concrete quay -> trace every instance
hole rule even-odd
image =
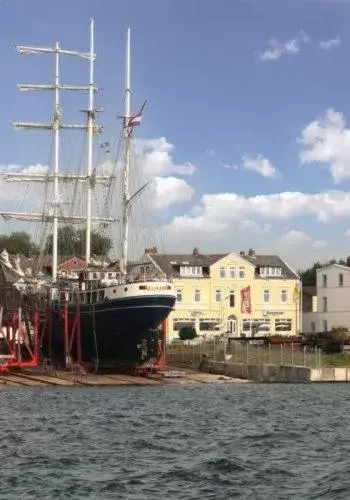
[[[299,383],[322,382],[350,382],[350,367],[325,367],[316,369],[302,366],[263,364],[229,363],[220,361],[206,360],[201,362],[199,369],[204,372],[209,373],[213,373],[256,382],[271,383]]]

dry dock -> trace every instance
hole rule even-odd
[[[40,372],[33,370],[26,370],[10,373],[4,373],[0,374],[0,388],[17,387],[81,387],[132,386],[154,386],[177,385],[236,382],[240,383],[245,382],[228,376],[222,375],[203,373],[191,370],[175,369],[177,370],[166,370],[162,372],[150,374],[146,376],[110,373],[106,374],[84,373],[84,374],[72,372],[57,371],[49,374]]]

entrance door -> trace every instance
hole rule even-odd
[[[236,316],[232,315],[231,314],[228,318],[227,325],[227,330],[229,337],[235,337],[237,333],[237,320]]]

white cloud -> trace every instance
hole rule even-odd
[[[238,223],[238,227],[241,229],[247,230],[250,232],[254,232],[260,234],[264,233],[268,233],[272,227],[271,224],[265,224],[261,225],[256,222],[257,221],[251,220],[243,220]]]
[[[277,60],[283,55],[289,54],[290,55],[294,55],[298,53],[303,45],[307,44],[310,40],[310,38],[304,31],[300,31],[296,37],[288,40],[284,42],[280,42],[277,38],[271,38],[267,43],[267,49],[263,52],[259,52],[260,59],[264,61],[269,60]]]
[[[328,109],[323,117],[312,122],[303,129],[300,141],[303,148],[300,154],[300,159],[302,164],[324,163],[328,165],[329,169],[336,184],[345,179],[350,178],[350,129],[346,128],[346,123],[343,114],[332,109]]]
[[[154,206],[157,210],[164,209],[176,203],[180,203],[185,202],[190,200],[193,194],[194,190],[182,179],[174,177],[155,177],[155,191]]]
[[[333,219],[350,217],[350,192],[335,191],[311,194],[296,192],[284,192],[276,194],[247,197],[231,193],[206,194],[202,196],[200,203],[192,209],[192,213],[177,217],[165,228],[169,231],[177,231],[182,230],[190,232],[199,231],[208,235],[231,229],[235,227],[244,220],[283,221],[306,215],[313,215],[318,221],[327,222]]]
[[[293,247],[294,249],[299,248],[302,246],[308,246],[314,248],[322,248],[326,246],[327,242],[323,240],[313,240],[310,236],[305,233],[301,231],[295,230],[291,230],[284,234],[276,240],[276,247],[283,250],[286,247]]]
[[[242,157],[243,162],[241,166],[234,166],[230,168],[237,169],[241,168],[243,169],[259,173],[261,176],[269,178],[277,176],[277,170],[268,159],[261,155],[251,156],[246,155]],[[229,166],[224,165],[227,169]]]
[[[163,137],[153,139],[135,139],[134,144],[135,159],[138,165],[142,168],[146,175],[153,177],[158,176],[170,175],[174,174],[187,176],[189,175],[193,175],[197,169],[197,167],[191,163],[187,162],[182,164],[176,164],[173,160],[172,153],[174,150],[174,146]]]
[[[320,48],[324,50],[329,50],[334,48],[340,45],[341,44],[341,40],[339,36],[335,37],[337,38],[321,41],[319,43]]]
[[[346,237],[350,236],[350,229],[347,229],[344,234],[344,236],[348,236]]]

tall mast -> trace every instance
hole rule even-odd
[[[93,155],[93,139],[95,128],[94,90],[94,21],[92,18],[90,21],[90,68],[89,91],[88,123],[88,154],[87,175],[88,179],[87,186],[87,197],[86,220],[86,240],[85,257],[86,265],[88,265],[90,261],[91,247],[91,212],[92,182],[91,175],[92,177]]]
[[[59,90],[60,86],[59,63],[60,50],[59,43],[57,40],[55,47],[55,104],[53,124],[54,140],[54,197],[53,230],[52,274],[53,281],[57,280],[58,254],[58,219],[59,197],[59,157],[60,135],[60,101]]]
[[[120,266],[121,272],[125,275],[127,271],[128,238],[129,223],[130,205],[129,182],[130,156],[131,137],[132,129],[130,126],[130,111],[131,99],[130,76],[130,27],[127,31],[126,56],[125,94],[124,132],[125,146],[125,160],[123,176],[123,195],[122,199],[123,203],[122,239],[122,252]]]
[[[55,54],[55,78],[53,84],[21,84],[17,86],[20,91],[54,91],[55,100],[53,105],[55,106],[53,119],[52,123],[29,123],[17,122],[13,123],[14,128],[19,129],[52,131],[54,135],[54,158],[53,173],[48,174],[22,173],[4,173],[5,180],[12,182],[16,181],[48,183],[52,181],[54,194],[52,206],[53,210],[46,214],[45,210],[41,213],[0,211],[0,215],[7,220],[11,218],[24,221],[47,222],[53,222],[53,228],[52,276],[54,281],[57,277],[58,243],[58,223],[86,223],[87,241],[86,255],[88,261],[90,257],[90,244],[91,224],[98,222],[110,223],[115,222],[115,218],[91,217],[92,161],[92,154],[93,134],[101,132],[103,128],[95,123],[94,94],[98,89],[93,82],[93,64],[96,56],[94,52],[94,40],[93,33],[94,23],[91,19],[90,26],[90,52],[84,52],[62,49],[58,41],[53,47],[16,46],[18,52],[25,55],[32,54]],[[88,131],[88,166],[86,175],[60,174],[60,129],[79,130]],[[59,181],[70,181],[76,180],[86,183],[88,195],[86,216],[65,216],[59,212],[60,205],[59,192]],[[89,95],[88,123],[84,125],[80,124],[65,124],[61,122],[60,90],[77,91],[88,91]],[[82,58],[90,61],[90,78],[89,85],[64,85],[60,83],[59,64],[61,54]],[[94,176],[94,182],[104,183],[110,176]]]

